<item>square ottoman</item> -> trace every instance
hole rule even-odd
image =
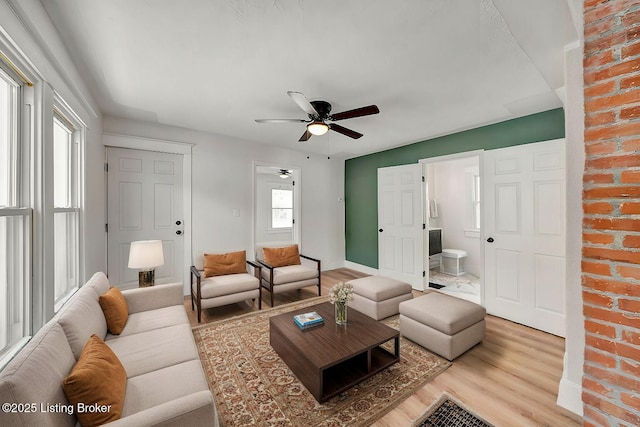
[[[478,304],[437,292],[431,292],[423,296],[401,303],[399,307],[400,315],[400,334],[417,343],[427,349],[451,361],[484,339],[486,327],[485,322],[486,309]]]
[[[370,276],[352,280],[346,282],[353,286],[354,294],[354,299],[348,305],[358,311],[376,320],[380,320],[399,313],[399,304],[404,301],[409,300],[413,298],[412,289],[411,285],[394,279],[380,276]]]

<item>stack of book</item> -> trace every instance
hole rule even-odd
[[[294,321],[300,329],[304,330],[318,326],[324,325],[324,320],[318,313],[314,312],[310,312],[302,314],[293,316]]]

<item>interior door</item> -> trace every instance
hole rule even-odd
[[[414,289],[424,290],[423,230],[424,224],[422,210],[422,164],[411,164],[401,166],[382,168],[378,168],[378,207],[379,237],[378,241],[379,249],[379,273],[411,284]]]
[[[155,269],[156,284],[182,282],[183,274],[183,236],[184,228],[182,186],[182,155],[109,147],[107,151],[108,171],[107,185],[108,209],[108,275],[112,285],[124,288],[138,287],[138,271],[128,268],[129,249],[131,241],[146,240],[159,240],[163,241],[164,265]]]
[[[486,307],[489,313],[538,329],[565,337],[565,291],[566,287],[565,268],[566,222],[565,205],[565,145],[563,139],[488,151],[485,154],[484,180],[485,284]]]

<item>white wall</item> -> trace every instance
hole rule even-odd
[[[342,267],[344,263],[344,207],[342,201],[344,190],[344,159],[329,159],[325,156],[290,150],[182,128],[110,117],[104,117],[104,132],[195,144],[192,151],[192,228],[193,256],[198,259],[206,251],[246,250],[249,258],[253,258],[254,231],[253,218],[253,162],[286,165],[300,169],[300,178],[301,210],[298,220],[301,226],[301,253],[321,259],[323,270]],[[239,211],[239,216],[233,216],[234,210]]]
[[[469,237],[468,229],[467,208],[465,198],[466,191],[465,182],[465,171],[466,167],[479,166],[479,161],[477,157],[466,158],[451,160],[429,164],[428,168],[434,172],[427,175],[433,182],[429,184],[429,188],[433,183],[433,193],[429,197],[436,200],[438,207],[438,218],[434,221],[430,219],[429,226],[442,227],[442,244],[443,248],[459,249],[467,251],[467,257],[465,261],[465,271],[479,276],[481,271],[480,237]]]

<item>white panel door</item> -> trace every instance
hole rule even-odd
[[[108,171],[108,275],[112,285],[124,288],[138,287],[138,270],[128,269],[128,262],[130,242],[140,240],[162,240],[165,264],[155,270],[156,284],[182,282],[183,274],[183,234],[184,228],[182,186],[182,155],[109,147],[107,151]]]
[[[410,165],[382,168],[378,168],[378,211],[379,233],[379,263],[378,270],[381,275],[394,278],[411,284],[414,289],[424,290],[423,232],[422,195],[422,164],[411,164]]]
[[[485,152],[484,182],[485,278],[485,303],[489,313],[560,336],[565,336],[565,220],[565,140],[555,140],[489,151]]]

